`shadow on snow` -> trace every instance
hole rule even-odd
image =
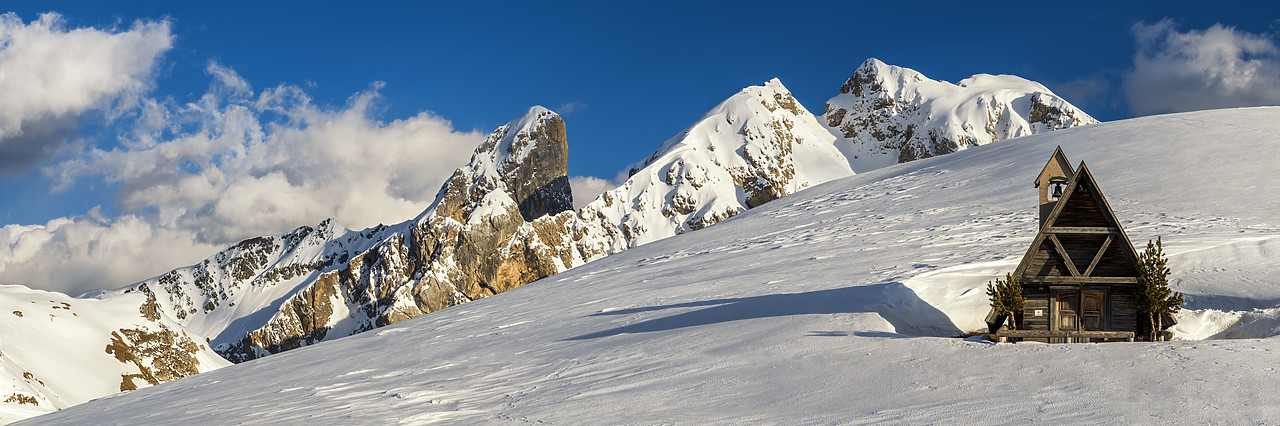
[[[681,308],[702,308],[695,310],[643,321],[601,331],[580,335],[565,340],[587,340],[610,336],[675,330],[684,328],[743,320],[802,315],[823,315],[849,313],[877,313],[892,325],[897,334],[880,331],[813,331],[809,336],[848,336],[878,337],[911,335],[918,336],[954,336],[963,334],[945,314],[921,299],[911,289],[896,282],[798,293],[789,293],[699,301],[633,308],[597,313],[589,316],[614,316]]]

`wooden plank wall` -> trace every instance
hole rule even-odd
[[[1125,287],[1112,287],[1109,301],[1110,319],[1110,331],[1137,331],[1137,312],[1133,304],[1134,300],[1133,289]]]
[[[1124,244],[1123,239],[1117,238],[1113,238],[1112,244],[1108,248],[1102,259],[1091,275],[1096,276],[1121,277],[1134,277],[1138,276],[1138,272],[1129,260],[1123,250],[1121,245]]]
[[[1026,302],[1023,313],[1023,324],[1020,324],[1020,328],[1026,330],[1049,330],[1049,316],[1051,315],[1049,307],[1049,291],[1044,288],[1024,288],[1024,295]],[[1042,310],[1042,316],[1036,318],[1035,313],[1036,310]]]
[[[1066,269],[1065,265],[1061,259],[1057,254],[1052,242],[1046,239],[1034,254],[1032,260],[1027,269],[1026,273],[1031,276],[1071,276],[1070,272]]]
[[[1109,225],[1104,218],[1101,207],[1094,198],[1088,188],[1082,185],[1077,187],[1075,193],[1071,194],[1067,204],[1054,222],[1054,226],[1069,227],[1101,227]]]
[[[1106,235],[1095,235],[1066,234],[1057,236],[1077,270],[1082,274],[1086,271],[1089,265],[1106,239]]]

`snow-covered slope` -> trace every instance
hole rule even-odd
[[[827,101],[823,118],[832,133],[842,137],[836,143],[858,172],[953,152],[969,147],[1047,131],[1098,123],[1095,119],[1054,94],[1041,84],[1015,76],[979,74],[954,84],[932,80],[912,69],[889,65],[873,58],[866,60],[840,88],[840,94]]]
[[[78,299],[59,293],[35,290],[15,285],[0,285],[0,423],[53,411],[109,394],[148,386],[219,368],[230,364],[213,352],[201,338],[188,333],[172,319],[161,313],[147,297],[136,293],[108,301]]]
[[[1280,394],[1266,391],[1280,381],[1280,338],[1096,344],[1000,344],[947,337],[982,326],[985,282],[1012,270],[1036,233],[1036,193],[1030,183],[1058,144],[1073,161],[1086,161],[1135,244],[1162,235],[1174,270],[1173,286],[1188,296],[1179,336],[1208,336],[1240,325],[1230,320],[1201,322],[1202,332],[1187,334],[1196,317],[1243,315],[1280,309],[1280,207],[1270,195],[1278,188],[1271,172],[1280,156],[1280,108],[1252,108],[1157,116],[1053,132],[899,165],[830,182],[750,210],[712,228],[646,244],[511,291],[370,332],[87,403],[32,420],[37,423],[199,423],[398,422],[639,424],[644,423],[1031,423],[1267,423],[1280,416]],[[1272,327],[1245,328],[1265,331],[1240,337],[1266,337]]]

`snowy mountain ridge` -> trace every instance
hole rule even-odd
[[[776,78],[760,86],[748,87],[717,105],[691,126],[667,141],[648,158],[630,167],[630,176],[624,184],[603,194],[580,211],[578,217],[587,223],[592,234],[608,236],[604,251],[613,252],[706,227],[760,205],[817,184],[853,174],[845,158],[833,146],[834,139]]]
[[[815,184],[851,174],[846,161],[830,143],[834,140],[776,79],[763,86],[749,87],[716,107],[694,125],[663,145],[623,186],[603,194],[576,214],[571,211],[563,120],[541,106],[532,108],[522,117],[496,130],[476,151],[470,163],[454,172],[431,207],[412,221],[355,232],[324,222],[316,228],[304,227],[282,236],[249,239],[192,267],[182,268],[123,290],[98,296],[134,291],[163,293],[161,305],[194,330],[212,336],[212,344],[227,358],[237,362],[376,328],[504,291],[634,246],[710,225],[758,205]]]
[[[912,69],[889,65],[872,58],[866,60],[840,88],[840,94],[827,101],[823,118],[830,130],[841,137],[837,145],[858,172],[953,152],[974,146],[1048,131],[1099,123],[1042,85],[1016,76],[978,74],[954,84],[932,80]]]

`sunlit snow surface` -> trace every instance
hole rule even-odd
[[[1163,236],[1174,272],[1173,286],[1187,296],[1177,335],[1194,338],[1271,336],[1280,322],[1280,182],[1274,172],[1280,161],[1280,107],[1210,111],[1136,119],[1037,135],[892,167],[830,182],[756,208],[711,228],[647,244],[508,292],[385,328],[78,405],[31,421],[69,424],[138,423],[526,423],[580,424],[897,422],[902,423],[1025,423],[1034,421],[1108,423],[1270,422],[1280,417],[1280,339],[1253,339],[1097,344],[998,344],[949,337],[981,326],[986,281],[1011,270],[1030,244],[1036,227],[1034,177],[1059,143],[1073,162],[1086,161],[1133,242]]]

